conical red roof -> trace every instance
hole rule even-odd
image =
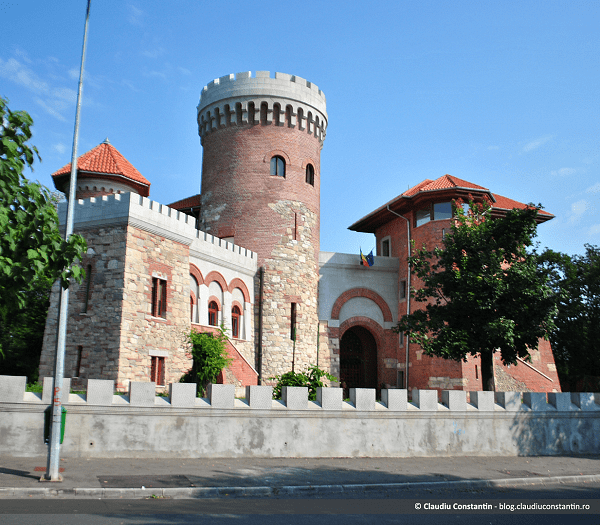
[[[79,157],[77,163],[78,177],[83,177],[109,175],[115,175],[120,176],[145,186],[150,186],[150,183],[107,139],[104,142]],[[59,170],[52,174],[55,182],[66,175],[69,176],[71,171],[71,162]]]

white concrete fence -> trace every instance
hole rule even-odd
[[[307,388],[284,386],[282,400],[273,400],[271,386],[248,386],[245,399],[235,399],[233,385],[209,385],[208,398],[196,398],[196,384],[170,383],[168,397],[155,396],[155,383],[131,382],[128,395],[114,395],[114,381],[89,379],[86,394],[64,394],[63,403],[67,410],[65,440],[62,451],[63,457],[367,457],[535,455],[600,454],[600,393],[473,392],[443,391],[441,404],[436,390],[414,390],[411,403],[405,389],[381,390],[381,401],[376,401],[374,389],[350,389],[350,402],[343,401],[341,388],[318,388],[317,401],[309,401]],[[0,455],[30,456],[46,454],[46,447],[43,443],[43,413],[52,400],[53,378],[44,378],[43,394],[26,392],[26,377],[0,376]],[[70,379],[64,379],[63,392],[69,392]]]

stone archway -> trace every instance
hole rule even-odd
[[[344,397],[348,397],[348,388],[377,388],[377,343],[375,338],[371,332],[366,328],[362,326],[353,326],[345,331],[340,341],[340,384],[345,387]]]

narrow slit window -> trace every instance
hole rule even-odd
[[[80,377],[81,375],[81,371],[82,357],[83,347],[78,345],[77,350],[77,355],[76,362],[75,373],[74,377]]]
[[[406,297],[406,282],[407,281],[404,280],[400,281],[399,290],[399,299],[405,299]]]
[[[297,322],[297,303],[291,303],[290,327],[290,339],[294,341],[296,341]]]
[[[153,278],[152,299],[152,310],[151,315],[154,317],[159,317],[166,318],[167,306],[167,283],[165,280],[158,278]]]
[[[87,313],[89,306],[89,301],[91,285],[92,273],[92,267],[89,263],[86,268],[86,287],[85,292],[83,313]]]
[[[385,257],[389,257],[390,255],[390,239],[386,239],[382,241],[381,246],[381,255]]]

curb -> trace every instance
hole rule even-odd
[[[329,495],[354,494],[361,492],[372,492],[382,490],[434,489],[457,488],[470,489],[564,484],[571,483],[600,483],[600,474],[585,475],[527,478],[521,478],[486,480],[473,480],[430,482],[416,482],[373,484],[311,485],[271,487],[266,486],[248,487],[192,487],[145,489],[139,488],[76,488],[72,489],[50,488],[0,488],[0,499],[18,498],[111,499],[143,499],[158,498],[181,499],[198,499],[228,497],[319,496]]]

